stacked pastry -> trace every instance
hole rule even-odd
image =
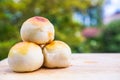
[[[70,48],[67,44],[62,41],[54,40],[54,36],[55,30],[54,32],[54,27],[51,22],[47,19],[43,17],[36,16],[31,18],[30,18],[24,22],[21,28],[20,33],[21,37],[23,41],[23,42],[16,43],[10,50],[8,56],[8,63],[10,67],[13,71],[20,72],[27,72],[36,70],[40,68],[42,67],[40,66],[44,66],[48,68],[55,68],[68,67],[70,64],[70,60],[71,50]]]

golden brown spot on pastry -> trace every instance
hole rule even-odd
[[[9,56],[12,56],[16,53],[23,54],[21,55],[26,55],[30,46],[35,45],[33,43],[25,42],[21,42],[12,47],[10,51]]]
[[[64,42],[58,41],[53,41],[45,47],[48,49],[56,49],[54,48],[58,49],[62,47],[62,48],[65,47],[67,47],[62,43]]]
[[[54,46],[55,46],[55,41],[53,41],[45,47],[50,48]]]

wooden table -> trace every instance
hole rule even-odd
[[[73,54],[72,57],[71,66],[67,68],[55,69],[49,69],[43,68],[33,72],[27,73],[16,73],[11,70],[8,65],[7,60],[7,59],[4,60],[0,62],[0,80],[120,80],[120,54]]]

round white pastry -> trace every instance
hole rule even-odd
[[[51,42],[51,43],[46,45],[43,49],[44,61],[44,66],[48,68],[56,68],[67,67],[71,64],[70,63],[71,49],[70,48],[67,44],[61,41],[55,41]]]
[[[36,16],[31,18],[30,18],[24,22],[21,28],[20,32],[22,40],[25,41],[33,42],[39,44],[45,44],[50,42],[54,40],[54,27],[51,22],[47,19],[43,17]]]
[[[16,44],[10,49],[8,56],[8,63],[10,67],[13,71],[20,72],[25,72],[32,71],[36,70],[42,66],[43,62],[44,59],[42,58],[44,58],[42,52],[41,48],[39,48],[41,47],[33,43],[29,42],[21,42]]]

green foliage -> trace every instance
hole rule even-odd
[[[101,35],[97,37],[92,38],[88,38],[83,44],[85,44],[83,46],[85,47],[83,48],[87,50],[85,51],[84,49],[84,52],[88,51],[86,52],[103,52],[101,53],[107,52],[111,53],[112,51],[112,53],[116,52],[116,53],[120,52],[120,27],[119,29],[120,25],[120,20],[116,20],[112,22],[107,25],[106,25],[102,27],[101,28]]]
[[[9,52],[9,49],[18,41],[13,40],[10,40],[6,41],[0,42],[0,60],[5,58],[5,56],[6,58]]]
[[[7,41],[11,39],[17,39],[18,41],[19,37],[19,32],[18,28],[10,25],[5,24],[7,25],[2,24],[4,25],[1,24],[0,31],[0,42],[3,41]]]
[[[103,45],[104,47],[103,52],[120,52],[120,20],[117,20],[112,22],[106,26],[103,32],[103,37],[101,38],[103,38],[102,42],[103,40]]]
[[[7,57],[7,55],[11,46],[16,42],[21,40],[19,32],[21,26],[24,21],[29,18],[35,16],[42,16],[48,18],[53,24],[55,26],[56,34],[55,38],[61,40],[62,40],[69,44],[73,52],[83,52],[83,50],[85,50],[81,45],[85,46],[81,43],[84,42],[85,40],[85,39],[80,33],[82,29],[84,26],[79,23],[74,22],[73,19],[73,15],[76,10],[80,10],[81,12],[85,14],[87,9],[92,6],[98,6],[101,5],[101,0],[100,1],[96,0],[96,3],[93,5],[93,1],[92,3],[91,0],[63,0],[26,0],[0,0],[0,59]]]

